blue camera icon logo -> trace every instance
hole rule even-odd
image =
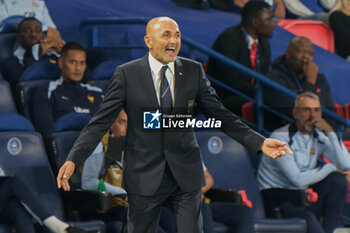
[[[161,117],[159,117],[163,114],[161,114],[158,109],[157,111],[147,111],[143,112],[143,129],[161,129]]]

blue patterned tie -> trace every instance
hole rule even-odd
[[[172,109],[172,100],[170,87],[167,79],[165,74],[168,67],[169,66],[163,66],[161,70],[161,80],[160,91],[161,95],[160,98],[161,106],[161,110],[163,114],[170,114],[170,113]]]

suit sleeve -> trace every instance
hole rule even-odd
[[[214,89],[210,86],[210,82],[206,77],[203,70],[199,64],[198,68],[199,82],[199,90],[197,96],[196,101],[199,107],[203,113],[207,118],[214,118],[222,122],[220,131],[221,130],[230,137],[237,141],[249,150],[255,153],[257,153],[260,146],[265,138],[261,135],[256,132],[243,123],[238,117],[224,107],[222,103],[219,101]]]
[[[97,111],[94,115],[89,123],[82,131],[79,137],[75,143],[68,156],[67,160],[74,162],[78,166],[92,153],[104,135],[108,130],[116,118],[123,107],[126,97],[126,78],[122,68],[118,67],[113,76],[110,83],[105,96],[100,106]]]

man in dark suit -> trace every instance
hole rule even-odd
[[[202,196],[201,188],[204,184],[203,171],[199,148],[192,128],[168,130],[164,128],[150,130],[143,123],[143,116],[147,113],[152,112],[153,117],[151,121],[158,119],[160,108],[164,119],[170,116],[191,114],[196,103],[206,117],[221,121],[221,130],[255,153],[260,150],[274,158],[281,156],[292,151],[285,147],[286,143],[271,139],[266,139],[245,125],[221,104],[205,75],[200,63],[185,58],[177,57],[181,44],[181,35],[177,22],[167,17],[157,17],[148,22],[144,39],[150,52],[144,57],[117,67],[101,106],[75,143],[65,163],[61,168],[57,177],[58,187],[66,190],[70,189],[68,181],[75,169],[80,164],[89,156],[120,112],[123,107],[128,116],[128,123],[124,160],[123,186],[127,192],[129,205],[128,216],[128,232],[136,233],[156,232],[160,210],[164,202],[168,200],[175,216],[179,233],[198,233],[202,232],[201,203]]]
[[[275,25],[273,18],[273,13],[267,3],[258,1],[251,1],[244,5],[242,12],[242,20],[239,25],[230,27],[220,34],[212,46],[213,50],[218,52],[257,72],[264,74],[268,72],[270,64],[270,46],[267,38],[272,36]],[[235,89],[251,97],[255,97],[255,80],[242,74],[236,69],[222,63],[214,59],[210,58],[208,64],[207,73],[214,78]],[[223,104],[234,113],[240,114],[242,106],[247,100],[223,88],[215,87],[220,98]]]

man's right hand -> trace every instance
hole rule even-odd
[[[318,67],[316,63],[314,62],[313,57],[309,57],[306,61],[304,65],[304,73],[307,81],[312,84],[314,85],[316,83],[317,79],[318,71]]]
[[[70,190],[70,186],[68,181],[74,172],[75,168],[75,163],[74,163],[71,161],[66,161],[62,166],[59,171],[57,178],[57,182],[58,188],[62,188],[61,187],[66,191],[68,191]]]

